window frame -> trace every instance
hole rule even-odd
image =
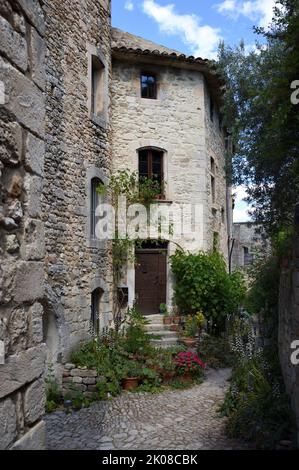
[[[153,148],[145,148],[143,149],[139,149],[138,152],[138,169],[139,179],[140,177],[140,161],[141,153],[143,152],[147,152],[147,179],[152,179],[153,181],[153,153],[156,152],[160,157],[161,182],[161,194],[157,195],[162,199],[166,198],[163,190],[164,182],[164,158],[165,152],[161,150]]]
[[[141,71],[140,76],[140,94],[142,99],[157,100],[158,98],[158,92],[157,79],[157,75],[158,74],[147,71]],[[144,96],[142,95],[143,91],[142,84],[143,84],[142,79],[144,77],[153,77],[155,81],[154,82],[154,96]]]
[[[96,211],[97,207],[96,203],[97,197],[96,187],[101,184],[104,184],[99,177],[96,176],[91,179],[90,188],[91,193],[90,194],[90,238],[93,240],[97,240],[95,231],[96,229]]]
[[[91,293],[91,313],[90,322],[93,329],[94,335],[98,336],[100,329],[100,306],[104,292],[100,287],[94,289]]]

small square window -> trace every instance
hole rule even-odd
[[[157,99],[157,83],[156,76],[152,74],[141,74],[141,96],[142,98],[151,99]]]

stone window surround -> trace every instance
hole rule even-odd
[[[88,82],[87,84],[88,100],[87,104],[89,116],[92,122],[101,127],[106,129],[109,123],[109,66],[106,59],[104,54],[100,48],[89,44],[87,45],[88,65]],[[103,86],[104,90],[103,101],[103,111],[99,115],[93,114],[92,97],[92,58],[93,56],[97,57],[103,65],[103,80],[104,84]]]
[[[91,237],[91,203],[92,181],[95,177],[102,181],[104,185],[108,185],[109,178],[105,174],[102,169],[92,165],[87,169],[86,176],[86,196],[87,194],[86,201],[86,237],[87,247],[96,248],[103,250],[107,248],[107,240],[101,240],[95,239]]]

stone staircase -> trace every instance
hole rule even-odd
[[[152,344],[157,347],[162,348],[167,348],[178,344],[178,336],[176,332],[171,331],[169,325],[164,325],[163,320],[163,315],[153,315],[145,316],[149,323],[146,327],[146,331],[150,334],[156,335],[161,337],[162,339],[152,340]]]

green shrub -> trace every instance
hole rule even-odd
[[[274,449],[276,443],[285,438],[289,439],[289,433],[292,426],[291,416],[291,412],[288,399],[284,392],[283,384],[275,381],[263,358],[259,358],[255,356],[252,359],[237,366],[234,371],[229,391],[227,393],[225,401],[221,409],[222,414],[229,416],[227,427],[228,436],[234,438],[242,438],[246,440],[254,442],[257,447],[263,449]]]
[[[217,369],[229,367],[232,367],[234,360],[227,338],[205,334],[198,348],[198,354],[202,359],[211,368]]]
[[[65,393],[64,399],[67,400],[71,401],[71,405],[74,410],[79,410],[83,407],[89,406],[90,402],[84,395],[82,391],[78,390],[74,385],[69,387],[69,391]]]
[[[49,363],[48,368],[48,374],[46,380],[45,378],[46,388],[46,404],[45,408],[48,413],[55,411],[57,408],[62,402],[62,394],[60,390],[60,388],[56,380],[53,369],[53,365]]]
[[[195,314],[201,310],[209,322],[211,331],[219,332],[224,330],[225,322],[227,315],[234,313],[238,308],[245,294],[245,283],[241,273],[237,271],[231,275],[228,274],[226,264],[222,255],[217,252],[200,252],[197,254],[192,254],[177,250],[175,254],[171,257],[172,270],[175,278],[174,299],[182,315]]]
[[[241,438],[253,442],[258,448],[267,449],[273,449],[278,441],[289,437],[289,433],[292,427],[291,410],[285,391],[279,364],[277,349],[256,349],[255,344],[255,338],[253,334],[253,325],[250,317],[242,317],[234,320],[230,330],[230,344],[234,354],[234,367],[229,389],[226,394],[225,400],[220,410],[222,414],[228,416],[227,432],[230,437]]]

